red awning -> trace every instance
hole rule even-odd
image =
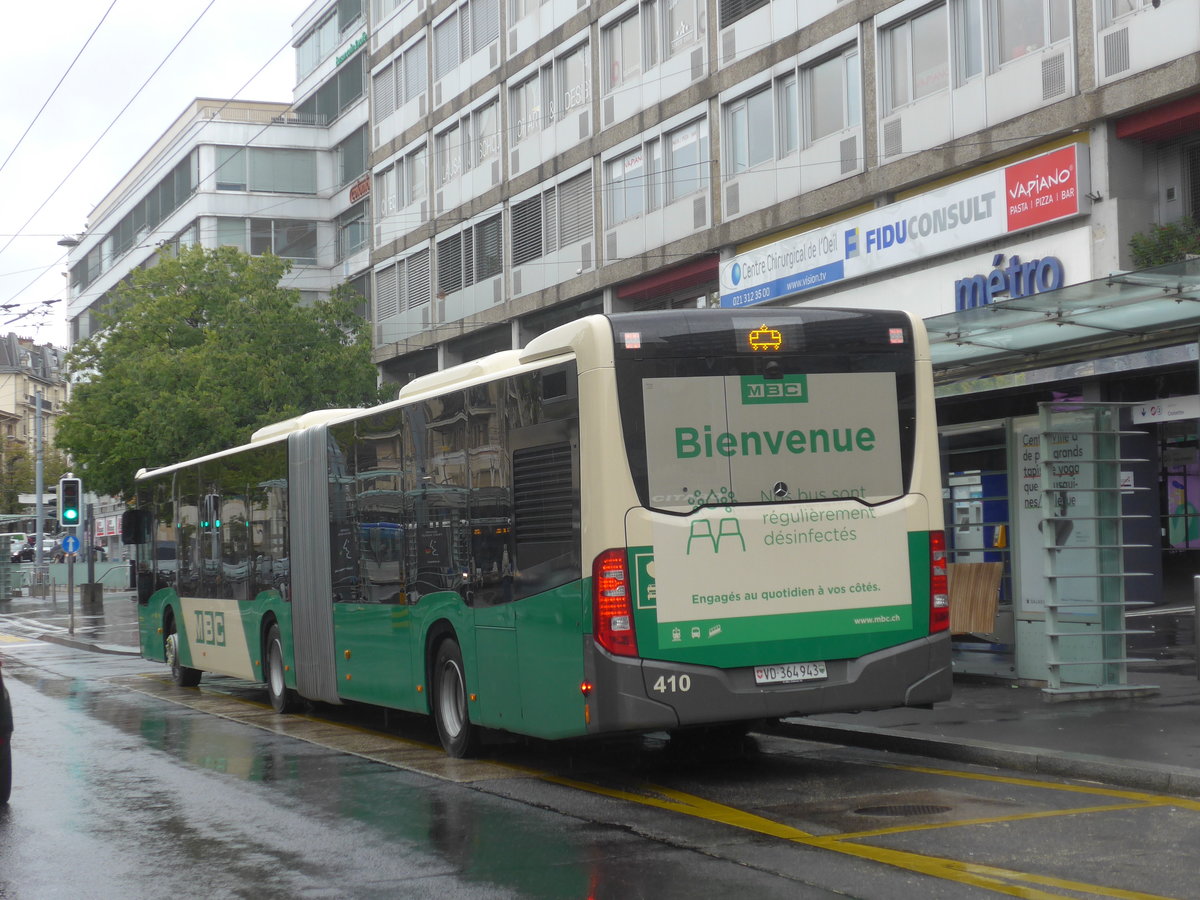
[[[1148,141],[1159,141],[1174,138],[1184,133],[1200,130],[1200,94],[1195,94],[1163,105],[1119,118],[1116,123],[1116,135],[1120,138]]]
[[[619,286],[616,291],[616,297],[625,300],[645,300],[657,295],[668,295],[706,282],[717,281],[719,268],[719,257],[712,254],[666,270],[663,270]]]

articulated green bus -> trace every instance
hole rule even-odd
[[[138,545],[140,646],[145,657],[169,663],[177,683],[195,686],[203,670],[264,683],[275,710],[286,713],[302,698],[333,704],[354,701],[433,715],[446,752],[463,757],[478,750],[481,732],[499,730],[546,739],[728,725],[819,712],[930,704],[949,696],[951,680],[942,506],[929,351],[921,320],[903,312],[798,308],[651,312],[589,316],[543,334],[525,346],[415,379],[392,402],[372,409],[319,411],[260,430],[245,446],[138,474],[137,503],[124,522],[124,541]]]

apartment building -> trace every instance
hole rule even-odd
[[[38,401],[40,396],[42,416],[43,441],[46,447],[52,446],[56,423],[67,397],[67,383],[61,368],[63,350],[48,344],[40,344],[11,332],[0,337],[0,434],[7,447],[22,447],[31,457],[35,451]]]
[[[1059,664],[1046,638],[1063,583],[1045,579],[1042,499],[1068,506],[1099,487],[1083,478],[1051,495],[1040,454],[1062,402],[1083,417],[1116,408],[1120,464],[1120,507],[1145,518],[1121,525],[1116,561],[1099,543],[1078,574],[1145,569],[1145,596],[1188,596],[1200,560],[1200,459],[1197,455],[1199,262],[1149,269],[1136,265],[1129,244],[1135,235],[1200,214],[1200,5],[1185,0],[316,0],[293,23],[298,80],[292,105],[197,101],[101,204],[72,256],[72,339],[92,333],[94,312],[123,273],[150,260],[159,242],[231,243],[254,252],[269,248],[296,261],[292,285],[317,294],[349,279],[368,297],[380,380],[398,383],[497,350],[515,348],[550,327],[596,311],[725,306],[765,320],[778,305],[903,306],[925,317],[933,344],[954,559],[1004,564],[994,628],[977,633],[985,670],[1038,678]]]

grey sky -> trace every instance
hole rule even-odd
[[[62,346],[67,344],[65,250],[55,243],[61,236],[81,231],[95,206],[196,96],[290,102],[295,73],[294,54],[290,46],[292,24],[309,5],[301,0],[79,0],[54,3],[18,3],[6,9],[6,49],[0,56],[0,243],[0,258],[0,334],[10,331]],[[48,104],[47,99],[111,5],[111,10]],[[164,58],[194,23],[192,30],[164,64]],[[139,89],[161,63],[161,68],[138,95]],[[75,165],[79,166],[60,188],[60,182]],[[44,103],[46,108],[21,141]],[[106,128],[109,132],[83,159]],[[126,103],[129,108],[112,124]]]

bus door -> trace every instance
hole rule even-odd
[[[339,698],[413,710],[424,708],[415,690],[411,593],[404,551],[409,532],[401,520],[404,494],[400,480],[399,447],[394,413],[385,413],[329,429],[329,514],[334,660]]]

